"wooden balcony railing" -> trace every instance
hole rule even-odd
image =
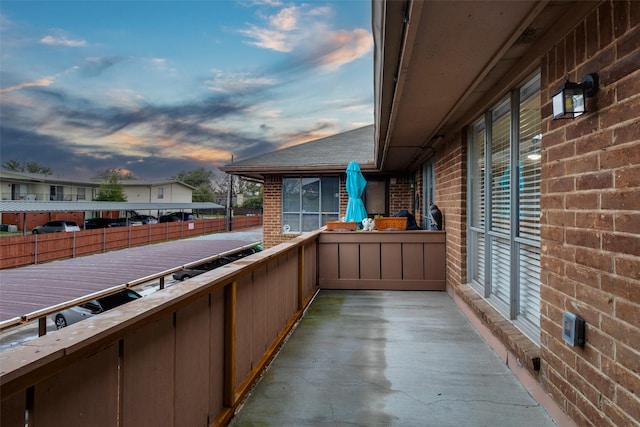
[[[444,239],[435,233],[416,233],[413,238],[402,232],[390,237],[387,233],[336,233],[316,231],[193,278],[187,281],[0,353],[1,426],[41,427],[78,425],[105,426],[190,426],[226,425],[243,398],[302,314],[318,289],[318,283],[331,287],[340,286],[356,287],[360,281],[368,288],[383,288],[389,284],[406,281],[411,289],[418,287],[431,288],[433,283],[444,280]],[[360,258],[367,263],[358,268],[360,278],[352,277],[356,268],[344,266],[342,255],[356,253],[355,244]],[[412,265],[423,259],[422,272],[428,272],[419,279]],[[385,265],[398,262],[403,266],[398,278],[395,267],[389,271]],[[430,244],[441,246],[437,256],[431,256]],[[369,268],[380,271],[378,278],[369,278]],[[431,279],[433,271],[442,271],[442,278]],[[385,255],[399,248],[400,258]],[[437,268],[429,265],[435,262],[443,264]]]

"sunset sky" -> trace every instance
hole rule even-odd
[[[373,43],[371,33],[371,2],[367,0],[286,2],[274,0],[250,1],[91,1],[2,1],[0,12],[0,160],[34,161],[51,168],[56,176],[87,179],[106,168],[121,168],[141,179],[161,179],[201,167],[210,170],[230,162],[231,156],[238,160],[373,123]]]

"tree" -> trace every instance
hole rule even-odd
[[[122,180],[133,180],[137,179],[132,173],[121,168],[107,168],[97,172],[92,179],[96,180],[100,180],[105,182],[109,182],[113,176],[117,177],[118,182]]]
[[[108,179],[106,183],[100,185],[97,195],[94,200],[97,201],[104,201],[123,202],[127,201],[127,197],[124,191],[124,186],[120,182],[119,175],[113,173]]]
[[[194,190],[192,194],[192,202],[214,202],[214,195],[210,184],[203,183]]]
[[[207,171],[202,167],[188,172],[183,170],[176,175],[171,178],[177,180],[189,185],[197,188],[204,185],[208,187],[211,191],[211,183],[214,175],[212,171]]]
[[[44,166],[32,161],[28,162],[22,162],[15,160],[9,160],[1,165],[5,170],[9,171],[20,172],[37,173],[47,175],[52,175],[53,171],[51,168]]]

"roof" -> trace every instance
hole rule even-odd
[[[0,212],[66,212],[89,211],[118,211],[141,210],[172,210],[195,209],[219,209],[224,206],[214,203],[207,202],[191,203],[152,203],[118,202],[100,202],[96,201],[80,202],[50,201],[21,201],[12,200],[10,201],[0,201]]]
[[[301,173],[325,173],[344,172],[348,163],[352,161],[357,161],[363,171],[374,168],[374,125],[369,125],[360,128],[300,144],[230,164],[220,168],[223,171],[231,174],[244,176],[255,179],[263,180],[265,175],[276,174]]]
[[[10,326],[19,323],[20,319],[27,320],[45,315],[75,304],[114,292],[119,289],[147,282],[153,278],[159,278],[184,268],[256,245],[262,241],[262,229],[258,231],[228,232],[168,242],[135,247],[23,267],[3,270],[0,276],[0,293],[4,296],[0,301],[0,325]]]
[[[12,171],[4,169],[0,169],[0,178],[7,180],[16,180],[39,183],[60,183],[98,187],[104,183],[99,180],[93,180],[69,178],[64,176],[35,173]],[[172,184],[179,184],[192,189],[196,188],[179,180],[168,179],[158,180],[138,180],[122,179],[118,183],[126,187],[135,186],[156,186]]]

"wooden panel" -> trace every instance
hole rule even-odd
[[[122,426],[154,426],[167,425],[168,420],[174,420],[174,398],[175,386],[174,382],[175,372],[174,368],[175,348],[173,321],[173,316],[167,316],[156,322],[142,328],[132,335],[124,339],[123,394],[126,398],[122,401]]]
[[[22,427],[26,425],[25,421],[26,399],[26,393],[23,391],[12,396],[4,400],[0,403],[0,426],[7,426],[11,427],[16,426]]]
[[[207,294],[202,296],[187,307],[176,312],[176,367],[175,390],[175,426],[187,426],[206,425],[210,415],[209,410],[209,370],[210,350],[209,295]]]
[[[319,255],[318,259],[319,271],[319,277],[322,279],[336,279],[339,277],[338,264],[338,244],[321,244],[319,247]],[[340,234],[346,234],[345,232]]]
[[[35,386],[34,399],[34,408],[31,421],[34,426],[62,427],[88,425],[97,427],[117,425],[118,409],[118,345],[115,344],[77,363]]]
[[[402,250],[403,280],[420,280],[424,279],[424,267],[423,263],[424,259],[423,250],[423,244],[419,243],[408,243],[402,245]]]
[[[432,291],[446,291],[446,284],[444,280],[363,280],[336,280],[322,282],[321,289],[336,289],[375,290],[409,290]]]
[[[360,254],[361,274],[360,278],[365,280],[372,279],[378,280],[381,278],[380,251],[380,243],[364,243],[360,245]]]
[[[235,339],[236,346],[235,383],[236,387],[240,385],[241,381],[252,371],[252,343],[253,307],[253,299],[252,294],[253,288],[252,283],[246,276],[238,279],[237,284],[237,313]]]
[[[255,359],[263,354],[268,347],[268,342],[266,337],[267,323],[267,291],[266,287],[262,285],[262,281],[265,277],[266,273],[266,267],[261,267],[251,275],[254,281],[253,292],[253,317],[254,321],[252,327],[254,338],[252,348],[252,359]]]
[[[339,277],[342,279],[356,279],[360,277],[360,265],[359,244],[353,244],[345,243],[339,245]]]
[[[425,249],[424,253],[425,261],[425,279],[430,280],[446,280],[446,250],[444,244],[425,244]]]
[[[381,246],[381,279],[389,279],[402,280],[402,253],[401,249],[402,245],[399,243],[383,243]]]
[[[223,409],[223,400],[224,372],[225,368],[224,361],[224,354],[226,350],[224,343],[224,314],[224,287],[210,294],[211,301],[210,316],[209,325],[210,323],[210,368],[209,372],[210,388],[210,408],[209,410],[211,414],[217,414]]]

